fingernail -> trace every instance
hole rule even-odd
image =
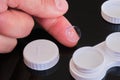
[[[67,1],[65,0],[55,0],[56,7],[60,10],[62,10],[66,9],[66,8],[68,5]]]
[[[78,42],[78,41],[80,38],[74,28],[74,26],[71,26],[67,28],[66,31],[66,35],[68,40],[72,42]]]

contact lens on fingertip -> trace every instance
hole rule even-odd
[[[81,32],[78,33],[79,30],[80,32],[79,28],[77,29],[76,30],[75,26],[70,26],[68,27],[67,27],[65,32],[67,40],[74,43],[78,42],[81,36]]]
[[[59,50],[56,44],[51,41],[43,39],[39,40],[35,40],[26,45],[23,52],[24,61],[25,65],[31,69],[40,71],[47,70],[51,68],[56,65],[59,60]]]
[[[73,26],[79,37],[81,37],[81,32],[80,27],[77,26]]]

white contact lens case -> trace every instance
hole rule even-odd
[[[106,38],[106,40],[105,41],[100,43],[95,46],[91,47],[92,46],[87,46],[77,49],[74,53],[70,61],[70,65],[69,63],[70,68],[70,72],[74,79],[77,80],[102,80],[106,74],[107,71],[111,68],[116,66],[120,66],[120,32],[115,32],[111,34]]]
[[[104,2],[101,7],[101,14],[104,20],[106,20],[108,22],[115,24],[120,24],[120,0],[108,0]]]
[[[26,66],[34,70],[38,70],[40,71],[47,70],[51,68],[56,65],[59,60],[59,50],[56,44],[51,41],[43,39],[39,39],[41,40],[35,40],[31,42],[26,45],[23,52],[24,62]]]

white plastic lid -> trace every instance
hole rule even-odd
[[[103,53],[102,55],[99,51],[92,47],[82,47],[84,48],[79,48],[78,51],[77,49],[73,55],[72,59],[75,66],[76,66],[77,70],[84,72],[95,71],[100,69],[104,62],[104,58]]]
[[[37,40],[33,41],[26,45],[26,47],[25,47],[23,52],[24,62],[26,65],[27,66],[32,69],[37,70],[42,70],[40,71],[45,70],[46,70],[51,68],[56,65],[59,60],[59,51],[57,45],[52,42],[51,41],[42,39],[43,40]]]
[[[108,0],[104,2],[101,7],[101,14],[104,19],[109,22],[115,24],[120,24],[120,0]]]
[[[116,52],[120,53],[120,32],[115,32],[111,34],[106,38],[106,44],[109,49],[115,52]]]

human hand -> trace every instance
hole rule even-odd
[[[34,21],[32,17],[34,16],[40,25],[42,25],[45,30],[49,33],[57,40],[62,44],[68,47],[72,47],[76,45],[79,39],[79,37],[74,29],[67,19],[63,16],[66,12],[68,9],[68,5],[66,1],[64,0],[0,0],[0,53],[7,53],[13,50],[17,43],[17,38],[21,38],[25,37],[30,34],[31,31],[34,25]]]

